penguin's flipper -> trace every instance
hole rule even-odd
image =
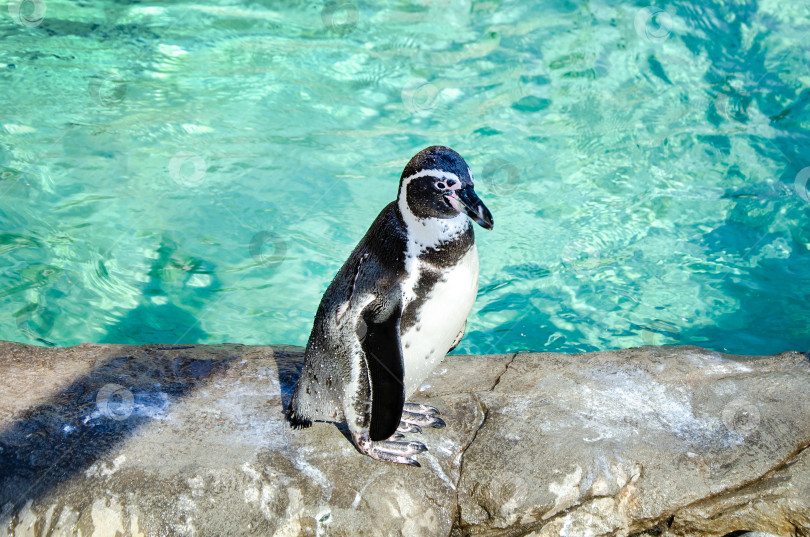
[[[466,323],[467,325],[466,319],[460,331],[457,335],[449,350],[447,351],[448,353],[454,350],[461,341],[464,335],[466,328]]]
[[[383,320],[371,321],[371,315],[364,316],[367,328],[365,338],[361,341],[369,374],[371,391],[371,401],[369,435],[371,441],[386,440],[394,434],[399,426],[405,401],[404,372],[404,362],[400,337],[400,308],[391,308],[391,313]]]

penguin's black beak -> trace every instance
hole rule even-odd
[[[460,203],[465,213],[473,220],[484,228],[489,230],[493,229],[493,219],[491,213],[476,194],[472,186],[468,186],[456,191],[456,198]]]

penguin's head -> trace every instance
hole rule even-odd
[[[410,160],[403,171],[400,181],[398,200],[400,207],[405,206],[417,219],[434,218],[453,218],[461,214],[465,214],[486,229],[493,229],[493,216],[474,191],[472,171],[462,157],[452,149],[442,146],[431,146],[421,151]]]

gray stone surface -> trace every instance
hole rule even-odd
[[[44,348],[0,342],[0,535],[29,536],[300,536],[503,536],[598,535],[721,536],[755,530],[770,535],[810,535],[810,360],[799,352],[767,357],[731,357],[693,347],[647,347],[578,355],[536,354],[449,357],[413,398],[440,407],[449,427],[418,435],[431,451],[419,456],[422,468],[379,463],[357,453],[338,426],[322,422],[305,431],[289,430],[281,417],[302,360],[301,349],[292,347],[82,345],[70,348]]]

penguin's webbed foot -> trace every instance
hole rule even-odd
[[[425,427],[442,428],[446,426],[444,421],[438,417],[439,411],[434,407],[428,405],[405,402],[404,408],[399,426],[396,431],[400,433],[417,432],[421,433],[421,428]]]
[[[396,430],[395,436],[399,436],[404,437],[404,433],[421,433],[422,431],[421,426],[401,420]]]
[[[374,441],[370,440],[368,433],[362,433],[360,434],[352,432],[352,437],[356,446],[360,452],[376,460],[384,461],[420,467],[421,465],[412,457],[427,450],[427,447],[422,443],[414,441],[398,441],[394,440]],[[405,438],[399,434],[395,434],[390,438],[395,439]]]

